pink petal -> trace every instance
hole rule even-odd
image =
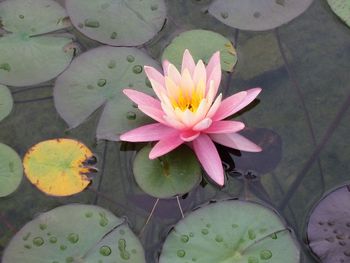
[[[195,86],[193,81],[192,78],[191,74],[188,69],[184,69],[184,70],[182,73],[182,78],[180,84],[181,87],[183,91],[185,96],[188,97],[192,97],[192,95],[194,91]]]
[[[144,113],[153,119],[161,123],[166,124],[163,117],[164,113],[162,110],[154,107],[143,105],[139,105],[138,108]]]
[[[209,104],[212,105],[213,102],[217,92],[217,90],[215,90],[214,83],[214,81],[212,80],[208,83],[207,84],[206,89],[205,93],[206,92],[205,96],[207,99]]]
[[[181,71],[182,75],[185,69],[187,69],[190,73],[192,75],[194,71],[195,66],[195,62],[194,62],[193,58],[190,53],[189,50],[186,49],[184,52],[182,63],[182,67]]]
[[[207,129],[211,126],[212,122],[213,121],[209,118],[206,118],[202,120],[193,127],[193,130],[196,131],[201,131]]]
[[[235,110],[233,113],[233,114],[237,112],[245,107],[251,103],[259,94],[262,90],[261,88],[254,88],[246,91],[247,93],[247,95],[241,103]]]
[[[206,68],[207,76],[209,77],[211,74],[213,69],[218,65],[220,65],[221,68],[220,57],[220,53],[219,51],[215,53],[214,53],[210,59]]]
[[[211,73],[208,77],[207,84],[207,93],[209,90],[211,80],[212,81],[214,82],[213,87],[214,85],[214,96],[216,95],[220,85],[222,75],[221,68],[220,64],[218,64],[218,65],[214,67]]]
[[[217,121],[213,123],[212,124],[209,128],[205,130],[205,133],[215,133],[213,134],[222,133],[234,133],[244,129],[245,126],[244,123],[237,121]]]
[[[184,141],[188,142],[192,141],[197,138],[200,134],[200,133],[195,131],[189,130],[187,131],[185,131],[180,134],[180,138]]]
[[[166,91],[165,86],[162,85],[156,81],[152,79],[149,79],[151,83],[153,89],[159,99],[161,99],[162,95],[162,94],[166,93]]]
[[[172,127],[178,130],[183,130],[187,128],[186,125],[185,125],[181,122],[174,118],[170,116],[165,116],[163,117],[167,124]]]
[[[207,114],[208,119],[209,118],[212,118],[215,114],[219,107],[220,107],[222,98],[222,94],[220,93],[218,97],[217,97],[212,105],[209,110]]]
[[[258,152],[262,151],[261,147],[252,142],[243,136],[237,133],[233,133],[229,134],[211,134],[210,136],[212,140],[218,143],[228,147],[244,151],[251,152]]]
[[[242,92],[237,93],[223,100],[220,105],[214,116],[211,118],[215,121],[224,119],[229,116],[236,112],[236,108],[241,104],[247,95],[247,93],[246,91],[242,91]]]
[[[150,160],[151,159],[154,159],[168,153],[169,152],[173,150],[179,146],[184,142],[177,133],[176,135],[164,138],[157,143],[152,149],[149,155]]]
[[[176,84],[170,76],[166,76],[165,78],[166,88],[167,93],[166,93],[168,97],[174,99],[176,101],[179,93],[179,89],[178,84]]]
[[[207,100],[206,98],[203,98],[200,103],[198,107],[196,112],[194,114],[194,119],[193,124],[196,125],[200,122],[205,119],[207,113],[210,107],[210,105]]]
[[[173,64],[169,63],[168,68],[167,75],[175,84],[179,85],[181,80],[181,75],[177,69]]]
[[[164,137],[168,137],[173,135],[178,132],[172,128],[169,127],[159,123],[153,123],[155,124],[151,124],[140,127],[132,130],[125,133],[120,136],[120,140],[124,141],[135,142],[140,142],[157,141],[163,139]]]
[[[202,60],[199,60],[194,70],[193,75],[193,82],[194,82],[196,86],[197,86],[202,80],[204,84],[206,84],[207,78],[206,73],[206,69],[204,64]]]
[[[157,108],[161,108],[161,106],[160,101],[159,101],[148,95],[144,93],[131,89],[124,89],[123,92],[126,96],[138,105],[144,105],[153,107]]]
[[[164,60],[162,64],[164,75],[164,76],[168,75],[168,69],[170,62],[168,60]]]
[[[164,77],[159,71],[152,67],[148,66],[144,66],[144,69],[146,74],[149,79],[153,79],[154,80],[163,86],[164,86]]]
[[[222,163],[216,148],[214,144],[211,140],[209,136],[202,133],[197,139],[193,141],[193,147],[196,154],[204,169],[207,173],[211,179],[221,186],[224,185],[224,176]]]

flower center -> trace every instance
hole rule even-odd
[[[189,110],[193,112],[196,112],[200,103],[201,99],[198,95],[195,95],[190,98],[187,97],[181,94],[181,95],[178,96],[177,100],[173,104],[174,108],[178,108],[182,111]]]
[[[171,98],[171,102],[174,109],[178,108],[182,111],[190,110],[192,112],[196,112],[201,102],[204,97],[205,89],[205,87],[203,83],[199,83],[196,88],[190,88],[186,87],[184,88],[180,86],[178,90],[178,94],[175,98]]]

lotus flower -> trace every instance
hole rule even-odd
[[[223,100],[221,92],[216,98],[221,79],[221,72],[220,53],[216,52],[211,58],[206,67],[201,59],[196,65],[189,51],[185,50],[183,57],[181,72],[172,64],[167,61],[163,62],[164,75],[148,65],[144,67],[146,73],[158,98],[158,100],[148,95],[132,89],[125,89],[124,94],[137,104],[139,109],[157,122],[137,128],[119,136],[122,141],[137,142],[143,142],[158,141],[152,149],[149,155],[149,159],[155,159],[173,150],[184,143],[188,144],[192,148],[207,174],[220,186],[224,185],[225,179],[222,163],[214,142],[229,147],[244,151],[259,152],[261,148],[238,133],[245,127],[244,123],[225,119],[245,107],[255,99],[260,92],[260,87],[237,93]]]

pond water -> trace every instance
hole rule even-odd
[[[99,172],[93,176],[92,184],[82,193],[69,197],[60,198],[47,196],[39,191],[24,178],[17,191],[7,197],[0,198],[0,257],[11,238],[24,224],[43,212],[64,204],[75,203],[94,204],[104,207],[119,216],[126,216],[133,231],[140,237],[146,252],[147,262],[156,262],[163,243],[172,226],[182,218],[182,213],[186,214],[199,205],[215,200],[237,198],[267,203],[278,211],[293,229],[302,249],[302,262],[318,262],[310,253],[305,237],[306,226],[311,209],[324,194],[337,186],[346,184],[350,177],[349,147],[350,119],[348,108],[350,104],[350,30],[332,12],[326,1],[315,0],[306,12],[291,22],[276,29],[260,32],[234,29],[223,24],[204,11],[211,1],[207,0],[167,0],[167,20],[161,32],[151,41],[139,48],[146,51],[156,60],[160,60],[163,50],[176,35],[183,31],[194,29],[205,29],[217,32],[234,42],[238,55],[238,62],[233,73],[224,73],[221,89],[225,96],[250,88],[260,86],[263,90],[257,101],[236,118],[245,121],[248,128],[244,133],[264,148],[261,154],[242,153],[221,147],[220,151],[228,177],[226,185],[221,189],[209,184],[202,184],[178,199],[158,200],[146,194],[137,186],[132,173],[132,163],[137,145],[95,139],[96,129],[101,110],[97,110],[88,120],[76,128],[68,130],[67,125],[56,111],[53,99],[54,80],[33,87],[10,87],[14,100],[14,107],[10,115],[0,123],[0,142],[10,146],[23,156],[32,145],[44,140],[54,138],[74,138],[83,142],[97,155]],[[76,35],[79,45],[78,53],[102,45],[85,37],[72,28],[67,31]]]

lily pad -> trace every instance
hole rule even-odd
[[[7,36],[0,38],[0,83],[12,86],[22,86],[38,84],[38,83],[50,80],[60,74],[70,63],[73,56],[73,50],[69,48],[69,44],[73,41],[70,38],[62,37],[43,36],[39,37],[29,37],[28,35],[12,34]]]
[[[136,46],[144,43],[151,39],[160,31],[164,23],[166,16],[166,9],[164,0],[101,0],[66,0],[66,7],[73,24],[77,29],[87,36],[93,39],[103,43],[115,46]]]
[[[7,87],[0,84],[0,121],[1,121],[9,115],[12,110],[13,106],[13,99],[11,93]]]
[[[251,30],[256,31],[269,30],[280,26],[291,21],[293,19],[297,17],[305,11],[311,4],[314,0],[295,0],[291,1],[287,0],[216,0],[209,6],[209,13],[226,25],[243,30]]]
[[[119,140],[119,135],[123,132],[149,122],[149,118],[142,114],[122,92],[123,89],[128,87],[152,94],[152,89],[147,86],[147,80],[143,70],[144,65],[158,67],[155,61],[141,51],[135,48],[117,47],[110,47],[104,46],[89,51],[76,58],[65,72],[57,78],[54,90],[54,99],[56,108],[60,115],[68,124],[70,128],[76,127],[82,123],[95,111],[103,105],[104,110],[100,119],[97,130],[97,139]]]
[[[350,185],[345,185],[334,190],[321,199],[312,212],[308,223],[307,234],[310,246],[315,255],[317,255],[321,263],[349,262],[350,258],[350,243],[348,238],[350,235]]]
[[[85,145],[78,141],[70,139],[55,139],[41,142],[33,146],[25,155],[23,162],[25,174],[32,184],[33,184],[40,190],[47,194],[57,196],[66,196],[78,193],[85,189],[90,183],[90,179],[85,175],[97,169],[90,165],[90,161],[95,159],[92,153]]]
[[[240,57],[240,61],[236,68],[235,75],[240,77],[246,80],[250,80],[266,73],[269,73],[284,67],[284,61],[281,55],[275,55],[280,53],[278,43],[276,37],[271,31],[267,33],[254,35],[254,36],[244,40],[240,39],[237,49],[239,50]],[[290,50],[283,42],[282,46],[288,61],[292,62],[294,58],[293,57]]]
[[[29,35],[36,35],[50,32],[70,26],[64,19],[68,16],[64,8],[56,2],[52,0],[8,0],[0,3],[0,15],[3,28],[10,32],[25,33]]]
[[[149,159],[149,154],[151,150],[152,146],[147,146],[139,151],[134,161],[133,171],[137,183],[143,191],[157,198],[169,198],[177,195],[181,195],[187,193],[201,181],[201,167],[193,152],[186,146],[183,146],[160,158],[152,160]]]
[[[15,191],[18,187],[22,179],[23,175],[23,169],[21,160],[17,153],[13,149],[6,145],[0,143],[0,198],[8,195]]]
[[[185,50],[188,49],[196,62],[201,59],[206,63],[208,63],[210,58],[215,51],[220,51],[221,59],[221,66],[224,71],[232,71],[237,61],[237,56],[236,51],[232,44],[228,39],[221,35],[217,33],[212,31],[202,30],[190,30],[182,33],[178,36],[174,38],[164,51],[162,58],[164,60],[168,60],[178,68],[182,67],[181,66],[182,60],[182,56]]]
[[[275,212],[260,205],[249,202],[234,200],[211,204],[196,210],[187,216],[177,224],[167,238],[163,247],[159,262],[162,263],[183,263],[187,262],[216,263],[230,263],[228,262],[251,263],[265,262],[274,263],[299,263],[300,259],[300,253],[295,241],[290,232]]]
[[[32,221],[26,224],[13,238],[4,252],[3,263],[25,262],[30,263],[80,262],[93,263],[101,262],[108,263],[145,263],[144,252],[142,246],[139,241],[129,228],[124,220],[116,217],[108,211],[102,208],[97,206],[78,204],[69,204],[71,205],[62,206],[42,214]]]
[[[348,0],[327,0],[331,8],[336,15],[349,26],[350,26],[350,1]]]

